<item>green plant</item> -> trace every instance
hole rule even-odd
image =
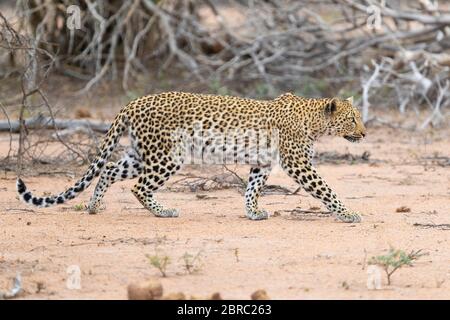
[[[381,267],[385,272],[387,276],[387,284],[390,285],[391,283],[391,276],[399,269],[405,266],[413,266],[413,262],[422,256],[427,254],[422,252],[422,250],[412,251],[409,254],[402,250],[398,250],[391,247],[386,255],[381,255],[373,257],[369,260],[368,265],[377,265]]]
[[[85,209],[85,206],[81,203],[79,204],[75,204],[73,207],[74,210],[77,211],[81,211]]]
[[[202,251],[199,251],[198,253],[194,255],[186,252],[182,257],[183,263],[183,267],[188,274],[191,274],[199,271],[200,269],[201,259],[201,255]]]
[[[162,276],[162,277],[166,277],[167,275],[166,271],[168,266],[170,263],[170,259],[167,255],[163,255],[155,254],[153,255],[146,255],[146,256],[149,260],[150,264],[157,269],[158,269]]]

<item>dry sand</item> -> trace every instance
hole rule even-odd
[[[414,299],[450,299],[450,165],[440,157],[450,157],[449,129],[417,133],[387,128],[370,128],[367,140],[355,145],[338,138],[323,138],[317,145],[317,151],[349,152],[358,155],[369,149],[371,159],[368,163],[318,164],[318,170],[350,208],[362,212],[364,221],[360,224],[343,224],[324,214],[294,214],[283,210],[316,208],[320,203],[302,191],[297,195],[265,195],[259,204],[273,214],[267,221],[250,221],[243,217],[243,196],[235,189],[189,192],[163,190],[156,196],[165,206],[179,208],[181,217],[173,219],[156,218],[144,210],[129,190],[134,181],[116,183],[106,195],[106,209],[97,215],[89,215],[74,208],[76,204],[87,203],[92,192],[92,186],[78,198],[64,205],[47,209],[36,209],[28,207],[17,200],[15,190],[15,174],[2,173],[0,183],[0,290],[8,289],[15,274],[21,272],[25,299],[125,299],[129,283],[155,277],[160,279],[166,293],[182,291],[187,295],[205,296],[217,291],[226,299],[248,299],[256,289],[265,289],[272,299],[381,299],[385,298]],[[385,253],[390,245],[403,250],[422,249],[429,254],[419,259],[413,267],[406,267],[394,273],[392,286],[387,286],[383,275],[383,290],[372,291],[367,289],[367,261],[372,256]],[[56,193],[71,185],[76,180],[65,175],[25,176],[29,188],[40,193],[47,192]],[[166,278],[162,278],[145,256],[156,254],[171,257]],[[71,265],[79,265],[81,272],[81,289],[67,289],[68,269]],[[186,253],[194,255],[201,252],[197,271],[190,275],[184,270],[182,257]],[[279,170],[273,173],[268,182],[295,190],[297,185]],[[190,173],[215,174],[222,170],[214,167],[201,170],[190,169]],[[7,135],[2,135],[1,150],[7,150]],[[411,212],[395,212],[401,205],[410,208]],[[172,179],[172,183],[187,173],[187,169]],[[237,171],[243,175],[247,168],[243,167]],[[200,200],[198,194],[208,195]]]

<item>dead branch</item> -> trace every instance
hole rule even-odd
[[[363,163],[375,162],[376,161],[370,158],[370,151],[365,151],[360,155],[352,154],[348,152],[344,153],[330,152],[317,152],[314,156],[314,160],[319,163],[330,163],[337,164],[346,163],[350,164]]]
[[[56,119],[49,117],[38,116],[33,118],[24,120],[24,126],[27,130],[46,129],[53,130],[51,129],[64,130],[62,129],[71,130],[77,130],[81,128],[103,133],[106,133],[109,128],[110,124],[107,124],[101,121],[97,121],[80,119]],[[21,125],[20,121],[16,120],[10,121],[0,121],[0,131],[8,131],[14,133],[19,133]]]
[[[437,224],[431,223],[427,224],[421,223],[414,223],[413,226],[418,227],[420,227],[428,229],[430,228],[434,228],[442,230],[450,230],[450,224]]]
[[[375,68],[372,74],[368,80],[362,84],[363,91],[362,98],[362,116],[363,122],[367,122],[369,119],[369,109],[370,105],[369,100],[369,91],[374,83],[377,79],[380,73],[380,71],[383,66],[384,62],[381,62],[381,64],[377,64],[376,62],[372,60],[372,64],[373,64]]]

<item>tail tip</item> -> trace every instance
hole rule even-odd
[[[17,190],[19,194],[21,194],[25,193],[26,189],[25,183],[24,183],[22,179],[18,178],[17,177],[16,184]]]

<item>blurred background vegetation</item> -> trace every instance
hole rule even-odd
[[[104,0],[20,0],[0,2],[0,106],[2,110],[0,130],[19,134],[19,147],[9,152],[3,162],[21,159],[42,161],[43,150],[54,140],[64,145],[56,158],[86,162],[95,148],[97,138],[95,132],[103,132],[107,126],[94,122],[63,122],[66,117],[108,119],[127,101],[144,94],[173,90],[238,95],[268,100],[286,91],[307,97],[338,96],[343,97],[354,96],[367,124],[390,122],[380,115],[380,111],[396,112],[400,115],[411,115],[417,118],[412,129],[417,130],[448,125],[450,99],[449,89],[450,67],[450,2],[430,0],[280,0],[132,0],[128,1]],[[89,105],[67,111],[79,101]],[[47,132],[49,128],[56,129],[52,134]],[[67,108],[54,107],[63,103]]]

